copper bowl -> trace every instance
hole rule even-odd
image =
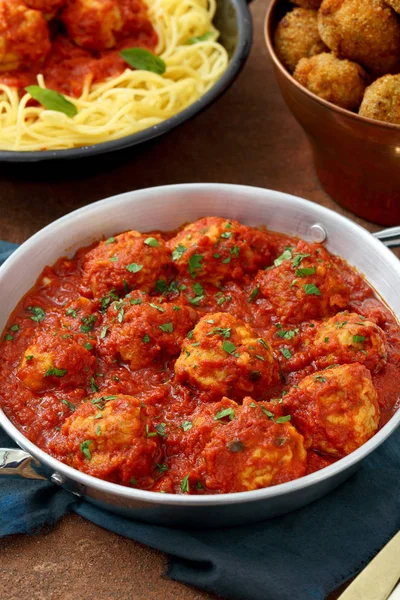
[[[398,225],[400,221],[400,126],[366,118],[321,99],[296,82],[279,60],[274,50],[273,41],[274,32],[279,21],[290,8],[290,4],[285,0],[272,0],[266,16],[265,27],[266,44],[273,61],[275,72],[282,95],[288,106],[297,120],[303,127],[311,144],[315,167],[321,183],[334,200],[357,215],[374,222],[384,225]]]

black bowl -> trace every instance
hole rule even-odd
[[[161,123],[131,135],[107,142],[77,148],[46,151],[0,151],[0,162],[35,162],[56,159],[70,159],[107,153],[136,145],[150,140],[168,132],[201,112],[222,95],[234,81],[243,67],[251,49],[252,37],[252,25],[251,16],[247,4],[252,0],[217,0],[217,11],[213,22],[220,32],[219,41],[227,50],[230,57],[230,61],[227,69],[221,77],[210,90],[187,108]]]

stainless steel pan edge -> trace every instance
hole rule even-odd
[[[113,197],[85,207],[62,218],[37,233],[20,247],[0,269],[0,330],[4,327],[10,313],[20,298],[32,285],[44,265],[54,262],[61,254],[73,254],[77,248],[103,235],[108,236],[118,231],[134,228],[145,231],[155,228],[170,230],[186,221],[213,214],[234,218],[251,225],[266,224],[270,229],[298,235],[311,240],[322,228],[311,228],[317,223],[327,232],[327,248],[345,258],[362,272],[396,314],[400,315],[400,262],[383,244],[358,225],[336,213],[320,206],[293,196],[265,189],[225,184],[183,184],[136,191]],[[166,525],[181,526],[226,526],[261,520],[296,509],[324,495],[346,479],[357,469],[361,460],[377,447],[396,429],[400,422],[400,411],[366,444],[350,455],[317,473],[275,487],[242,493],[195,497],[156,493],[132,489],[102,481],[79,472],[55,460],[26,439],[0,410],[0,423],[17,444],[37,461],[34,469],[41,477],[45,476],[95,504],[114,512],[140,520]],[[3,461],[3,473],[7,468],[7,457],[16,465],[30,458],[24,453],[16,460],[11,450]]]

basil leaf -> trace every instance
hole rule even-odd
[[[307,295],[313,295],[320,296],[321,294],[320,290],[313,284],[307,284],[302,287]]]
[[[159,57],[155,55],[148,50],[143,48],[128,48],[119,52],[120,56],[132,67],[139,70],[149,71],[161,75],[166,71],[166,63]]]
[[[211,38],[214,34],[214,32],[210,31],[207,32],[199,36],[194,36],[192,37],[187,39],[184,43],[184,45],[191,45],[200,42],[206,41]]]
[[[78,111],[75,105],[69,101],[60,93],[50,89],[44,89],[36,85],[32,85],[25,88],[25,89],[30,95],[47,109],[64,113],[70,118],[77,115]]]

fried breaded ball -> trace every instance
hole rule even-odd
[[[384,332],[379,326],[355,313],[342,312],[320,324],[313,345],[313,356],[318,368],[323,368],[330,364],[358,362],[364,364],[371,372],[379,372],[387,362],[387,355]]]
[[[254,282],[259,290],[259,294],[268,300],[268,306],[264,308],[275,315],[280,322],[298,324],[306,320],[325,318],[345,307],[350,297],[350,289],[341,276],[340,271],[334,259],[323,246],[300,241],[295,248],[287,249],[275,262],[275,266],[265,271],[260,271],[257,275]]]
[[[307,9],[311,9],[318,10],[321,4],[322,0],[294,0],[293,3],[294,4],[300,7]]]
[[[208,391],[211,398],[220,397],[226,395],[234,399],[240,399],[247,394],[258,395],[271,383],[275,374],[275,363],[272,352],[264,340],[259,338],[254,330],[242,321],[227,313],[216,313],[207,315],[200,319],[190,336],[184,343],[181,353],[175,365],[175,371],[176,379],[182,383],[188,383],[201,390]]]
[[[320,36],[325,43],[339,58],[348,59],[360,64],[375,75],[381,75],[389,72],[398,66],[400,54],[400,23],[396,14],[383,0],[323,0],[318,15],[318,24]]]
[[[61,429],[68,464],[91,475],[126,485],[135,485],[140,480],[141,487],[149,487],[153,482],[151,474],[159,453],[159,436],[155,435],[149,437],[146,431],[147,422],[139,400],[131,396],[119,394],[111,396],[97,396],[79,406],[75,412],[66,420]]]
[[[386,4],[387,4],[394,10],[398,13],[400,13],[400,0],[384,0]]]
[[[348,60],[342,60],[330,53],[322,53],[310,58],[302,58],[297,65],[293,75],[296,80],[310,91],[322,98],[336,105],[349,110],[357,110],[362,100],[365,89],[369,81],[369,76],[361,66]]]
[[[12,71],[27,65],[33,65],[38,62],[43,62],[50,50],[51,46],[47,24],[41,12],[29,8],[17,0],[0,0],[0,71]]]
[[[85,336],[76,335],[65,330],[56,332],[46,331],[39,331],[33,338],[24,353],[17,374],[19,380],[28,388],[36,392],[43,392],[55,387],[62,389],[84,387],[94,372],[96,365],[95,356],[83,345],[87,342]]]
[[[129,363],[132,369],[139,369],[150,365],[158,358],[168,359],[180,353],[182,343],[188,331],[192,329],[197,319],[197,311],[185,306],[179,306],[165,302],[160,304],[157,299],[136,297],[132,296],[124,302],[114,302],[108,310],[105,325],[107,332],[99,341],[99,353],[107,361],[113,362],[117,357]]]
[[[327,49],[320,37],[317,25],[317,11],[303,8],[296,8],[285,15],[278,24],[274,36],[274,43],[277,56],[288,70],[293,73],[300,59],[310,57],[325,51]]]
[[[108,49],[114,47],[116,42],[115,35],[123,26],[123,22],[120,9],[117,0],[70,0],[60,16],[70,38],[78,45],[88,50],[94,51]]]
[[[157,234],[150,236],[133,231],[128,231],[100,243],[86,254],[83,266],[82,289],[84,293],[92,295],[96,300],[106,296],[113,290],[117,295],[125,294],[134,289],[138,289],[147,292],[153,289],[157,281],[165,278],[165,269],[171,261],[170,256],[161,237]]]
[[[205,483],[208,489],[227,493],[252,490],[267,487],[295,479],[304,475],[306,471],[307,456],[302,437],[288,421],[281,422],[273,417],[273,412],[266,413],[250,398],[244,398],[243,406],[226,416],[224,424],[211,432],[211,438],[201,455],[205,464]]]
[[[67,0],[24,0],[24,4],[30,8],[37,10],[42,12],[47,20],[53,18],[60,8],[66,4]]]
[[[359,111],[360,115],[369,118],[396,124],[400,124],[400,75],[386,75],[373,82],[366,90]]]
[[[380,412],[377,400],[377,393],[371,379],[370,372],[362,365],[356,363],[349,365],[342,365],[316,372],[306,377],[284,397],[283,404],[288,407],[292,416],[292,422],[304,437],[306,447],[319,452],[333,456],[342,457],[352,452],[362,445],[372,437],[378,429]]]
[[[213,217],[206,217],[187,226],[166,244],[172,253],[172,259],[179,273],[216,284],[226,279],[240,279],[246,273],[251,274],[270,263],[270,244],[265,234],[261,231],[243,225],[236,221]]]
[[[145,2],[137,0],[118,0],[118,5],[121,13],[123,24],[122,29],[118,32],[116,37],[123,39],[126,35],[129,40],[129,36],[135,35],[140,42],[147,44],[151,47],[156,45],[157,41],[157,35],[148,16],[148,9]]]

